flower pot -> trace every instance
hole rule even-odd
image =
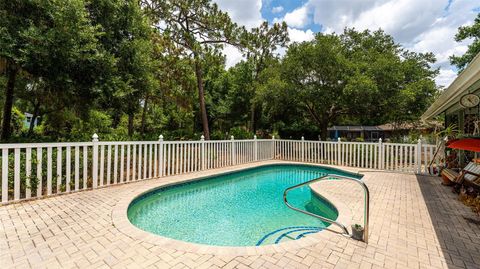
[[[354,225],[352,225],[352,238],[356,240],[363,241],[364,229],[363,227],[357,227]]]

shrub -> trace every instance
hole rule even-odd
[[[233,127],[235,128],[231,128],[229,133],[234,136],[235,139],[252,139],[254,135],[250,132],[245,129],[246,128],[240,127]]]

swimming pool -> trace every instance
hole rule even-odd
[[[220,246],[249,246],[273,244],[298,239],[309,234],[317,232],[329,225],[317,219],[289,209],[283,202],[282,195],[285,188],[331,173],[358,178],[362,176],[344,171],[316,166],[283,164],[262,166],[231,173],[218,175],[191,182],[160,188],[146,193],[135,199],[129,206],[127,213],[131,223],[143,230],[166,237],[189,242]],[[290,202],[297,207],[331,219],[336,219],[338,215],[336,208],[329,202],[317,196],[306,186],[291,192],[288,197]]]

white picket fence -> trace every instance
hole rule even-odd
[[[384,143],[380,140],[378,143],[372,142],[343,142],[339,140],[335,142],[329,141],[309,141],[303,140],[274,140],[275,146],[275,159],[293,161],[324,164],[382,170],[406,172],[411,172],[421,174],[436,173],[428,170],[439,166],[438,160],[434,160],[434,165],[429,167],[430,162],[434,159],[434,154],[436,149],[435,145],[424,144],[419,140],[417,144]]]
[[[146,179],[176,175],[252,162],[272,159],[376,169],[421,173],[427,173],[428,165],[433,158],[435,145],[413,144],[375,143],[310,141],[300,140],[253,139],[247,140],[224,140],[206,141],[202,138],[198,141],[164,141],[162,135],[158,141],[127,142],[106,142],[98,140],[98,136],[94,135],[91,142],[63,143],[0,144],[1,157],[1,203],[5,204],[14,201],[84,190]]]

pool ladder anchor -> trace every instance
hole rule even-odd
[[[288,202],[287,197],[288,192],[294,189],[299,188],[303,186],[313,184],[313,183],[334,178],[338,180],[346,180],[353,181],[361,185],[364,191],[364,235],[363,242],[368,243],[369,214],[369,205],[370,199],[369,190],[366,184],[361,180],[355,178],[349,177],[333,174],[327,174],[327,175],[298,184],[285,189],[283,196],[284,203],[291,209],[302,213],[319,219],[328,223],[333,224],[340,228],[343,232],[336,231],[329,228],[324,229],[336,233],[338,233],[347,237],[352,237],[349,232],[347,228],[341,223],[307,211],[297,208],[293,206]]]

